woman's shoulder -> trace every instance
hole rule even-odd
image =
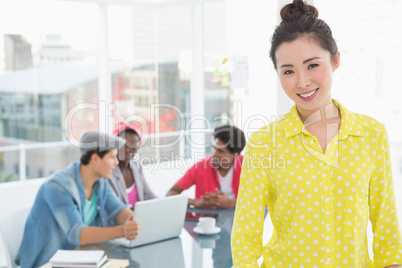
[[[371,116],[358,113],[349,111],[346,111],[345,118],[350,124],[351,127],[355,126],[363,131],[374,131],[380,133],[384,131],[385,127],[383,123],[376,119]]]
[[[248,140],[248,148],[259,149],[269,149],[271,144],[277,141],[278,135],[281,136],[282,131],[279,131],[278,124],[277,120],[276,121],[262,127],[256,131],[252,132]]]
[[[130,166],[133,171],[142,173],[142,161],[141,163],[140,159],[132,159],[130,162]]]
[[[291,111],[289,113],[279,117],[270,123],[265,125],[252,133],[250,137],[249,141],[254,141],[258,143],[267,143],[271,141],[273,139],[279,138],[279,137],[284,135],[284,130],[288,126],[294,126],[293,129],[298,124],[297,120],[299,120],[299,118],[294,118],[293,119]]]
[[[266,125],[251,133],[249,140],[249,144],[251,142],[263,143],[270,140],[272,134],[270,133],[272,132],[271,125],[272,123],[268,125]]]

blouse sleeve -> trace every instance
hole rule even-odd
[[[263,242],[264,211],[267,203],[269,190],[267,181],[266,170],[263,165],[265,156],[263,151],[265,147],[259,140],[261,133],[254,133],[247,144],[240,177],[240,183],[231,237],[231,244],[233,263],[233,267],[258,267],[258,259],[262,256]]]
[[[377,137],[370,137],[373,141],[377,140],[377,147],[373,169],[369,189],[370,193],[369,200],[369,208],[370,220],[372,224],[373,240],[373,248],[375,267],[385,267],[394,264],[402,264],[402,241],[399,224],[393,187],[389,147],[387,133],[384,128],[382,132],[378,132]]]

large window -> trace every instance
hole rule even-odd
[[[39,142],[43,143],[65,141],[69,139],[68,133],[73,129],[75,133],[93,128],[97,126],[97,114],[92,110],[81,110],[67,125],[63,122],[73,107],[81,103],[96,103],[98,78],[97,40],[98,18],[97,5],[85,3],[72,3],[60,1],[22,1],[18,0],[0,4],[0,141],[2,146],[0,161],[0,181],[16,180],[22,177],[31,178],[43,177],[55,170],[61,169],[72,159],[77,157],[76,149],[56,142],[53,146],[34,146]]]
[[[222,83],[215,80],[222,77],[220,67],[224,58],[228,58],[226,37],[227,19],[226,1],[213,1],[206,5],[200,5],[204,16],[198,21],[193,18],[194,7],[189,3],[175,1],[162,3],[146,1],[131,5],[115,5],[112,1],[106,4],[93,2],[40,0],[36,1],[18,0],[12,3],[0,3],[0,141],[3,147],[0,151],[0,181],[6,181],[47,176],[79,158],[76,142],[88,130],[99,130],[111,133],[120,121],[125,121],[140,127],[145,135],[141,155],[149,162],[164,161],[191,156],[192,143],[188,131],[192,118],[191,89],[194,85],[192,78],[194,62],[194,25],[202,25],[205,30],[201,36],[201,42],[205,43],[204,62],[197,63],[203,70],[202,77],[206,86],[205,99],[196,103],[207,108],[204,114],[195,114],[211,121],[217,116],[231,117],[231,93],[229,74],[225,69]],[[206,134],[204,153],[208,153],[210,134]],[[216,126],[205,124],[205,129]],[[224,119],[217,123],[223,123],[229,121]]]
[[[0,3],[0,145],[0,181],[42,177],[62,168],[79,157],[77,150],[70,142],[79,139],[85,131],[98,129],[102,125],[110,133],[118,121],[125,120],[140,126],[145,134],[146,142],[139,153],[151,162],[191,156],[192,143],[188,131],[194,118],[194,105],[200,105],[201,117],[207,121],[206,129],[228,122],[238,125],[248,134],[257,128],[276,119],[278,115],[289,109],[291,104],[286,96],[282,96],[275,72],[268,56],[270,36],[277,22],[278,6],[287,1],[206,1],[202,5],[202,16],[197,18],[192,1],[124,1],[124,5],[117,5],[111,0],[104,7],[95,1],[15,0]],[[399,123],[402,118],[402,111],[398,96],[402,95],[399,85],[398,64],[402,58],[401,1],[386,0],[366,1],[313,1],[320,11],[320,17],[329,23],[337,40],[341,54],[341,66],[334,74],[333,96],[353,111],[370,115],[385,123],[389,133],[396,181],[400,181],[402,170],[402,128]],[[202,96],[194,101],[194,87],[202,84]],[[204,153],[209,153],[209,138],[207,133]],[[201,43],[203,52],[193,54]],[[194,70],[195,63],[204,68]]]

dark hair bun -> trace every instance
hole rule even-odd
[[[283,7],[280,12],[280,14],[282,21],[288,21],[296,19],[304,15],[310,14],[317,18],[318,18],[319,13],[317,9],[313,6],[306,3],[305,1],[301,0],[294,0],[293,3],[288,4]]]

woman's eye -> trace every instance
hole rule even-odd
[[[308,69],[310,69],[314,68],[318,66],[318,64],[310,64],[308,67]]]
[[[283,73],[286,75],[292,74],[294,72],[291,70],[287,70]]]

